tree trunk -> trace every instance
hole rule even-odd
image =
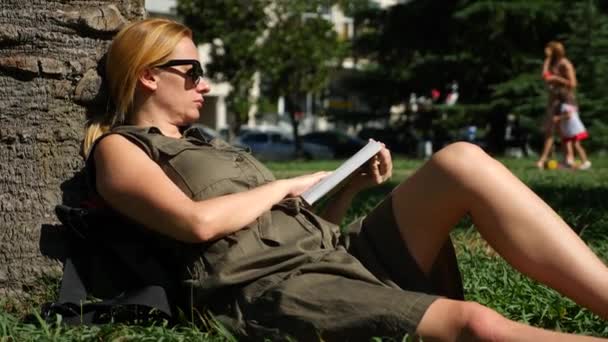
[[[86,115],[95,110],[104,110],[106,105],[100,90],[102,86],[98,65],[112,37],[125,22],[144,17],[144,0],[120,0],[108,1],[98,0],[76,1],[54,0],[1,0],[0,5],[0,250],[0,298],[7,296],[22,298],[27,294],[25,290],[41,277],[58,274],[61,270],[58,261],[41,255],[41,238],[44,228],[52,230],[58,223],[54,214],[54,206],[62,202],[75,203],[82,197],[83,190],[82,183],[77,176],[83,165],[79,152]]]

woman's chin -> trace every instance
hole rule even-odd
[[[184,117],[183,122],[184,125],[190,125],[194,123],[198,122],[199,118],[200,118],[200,114],[198,112],[195,114],[191,114]]]

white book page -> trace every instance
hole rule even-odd
[[[302,199],[308,204],[311,205],[330,191],[381,150],[382,144],[376,141],[371,141],[362,148],[350,158],[347,160],[330,175],[320,181],[301,195]]]

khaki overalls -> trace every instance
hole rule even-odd
[[[462,299],[461,281],[451,244],[448,240],[430,279],[421,272],[407,251],[396,228],[390,197],[365,218],[348,227],[348,234],[340,234],[339,227],[324,220],[306,208],[299,199],[285,199],[243,229],[215,241],[199,244],[186,244],[180,255],[188,271],[180,277],[191,290],[192,305],[196,308],[207,308],[227,320],[237,332],[251,338],[278,338],[288,334],[301,341],[318,340],[365,341],[374,336],[400,337],[407,332],[413,332],[426,309],[437,297],[434,293]],[[124,136],[144,150],[182,191],[196,201],[248,190],[275,180],[271,172],[244,149],[231,146],[219,139],[208,140],[195,128],[187,129],[181,139],[166,137],[155,127],[120,126],[111,131]]]

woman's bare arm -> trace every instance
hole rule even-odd
[[[549,71],[550,57],[546,57],[548,58],[545,58],[544,63],[543,61],[542,74],[544,77],[545,73]]]
[[[96,184],[98,192],[111,207],[151,229],[185,242],[198,242],[214,240],[238,230],[252,222],[275,204],[287,196],[297,196],[324,177],[326,173],[322,172],[284,180],[278,180],[244,192],[222,196],[199,202],[193,201],[185,194],[169,179],[158,165],[153,161],[138,147],[120,135],[109,135],[99,142],[94,154],[96,169]]]

